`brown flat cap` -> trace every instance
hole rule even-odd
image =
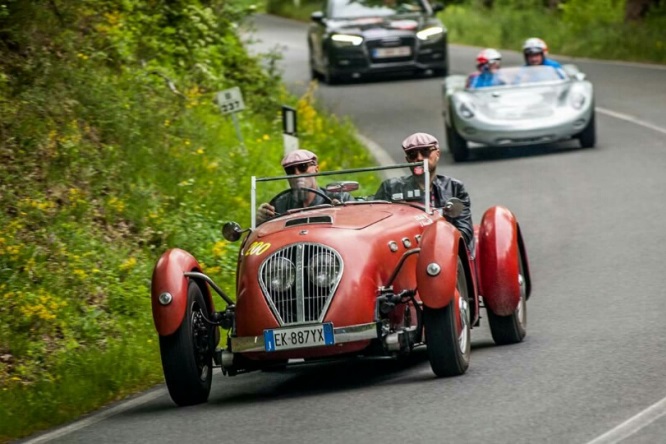
[[[421,132],[417,132],[409,136],[402,142],[402,146],[403,150],[407,151],[411,150],[416,149],[431,147],[439,148],[438,140],[433,136],[429,134]]]
[[[313,152],[306,150],[302,149],[298,149],[288,154],[283,158],[281,163],[282,167],[286,168],[295,165],[311,162],[317,162],[317,156]]]

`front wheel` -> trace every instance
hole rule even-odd
[[[494,342],[498,345],[512,344],[521,342],[526,335],[527,317],[526,298],[527,300],[527,285],[525,275],[524,266],[520,249],[518,249],[519,272],[517,277],[519,285],[520,298],[518,305],[513,313],[507,316],[501,316],[494,314],[488,307],[487,310],[489,325]]]
[[[448,306],[440,309],[435,309],[424,307],[424,318],[427,352],[432,370],[438,377],[463,375],[469,366],[471,351],[471,317],[470,313],[468,289],[462,262],[458,257],[456,293],[454,298]]]
[[[463,138],[462,138],[454,127],[447,124],[445,124],[445,129],[447,144],[450,152],[455,162],[461,162],[467,160],[469,156],[469,150],[467,141]]]
[[[212,380],[212,359],[215,346],[215,335],[214,328],[204,318],[204,313],[208,313],[201,289],[194,281],[189,281],[186,312],[180,327],[170,336],[160,336],[159,341],[163,370],[168,390],[173,401],[180,406],[192,405],[206,402],[210,392]]]
[[[579,140],[580,144],[582,148],[593,148],[596,144],[596,134],[595,113],[593,109],[592,113],[591,118],[584,130],[577,136]]]

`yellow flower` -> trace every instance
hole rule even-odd
[[[137,262],[136,258],[132,257],[131,257],[126,260],[120,265],[120,269],[123,271],[128,271],[135,267],[137,263]]]

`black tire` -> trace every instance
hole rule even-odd
[[[316,72],[313,56],[313,52],[311,44],[309,46],[309,62],[310,76],[311,80],[319,80],[320,76],[318,72],[317,70]]]
[[[595,112],[593,109],[592,113],[591,118],[584,130],[577,136],[579,140],[580,144],[582,148],[593,148],[596,144],[596,129],[595,116]]]
[[[194,281],[190,281],[188,289],[187,309],[183,320],[179,328],[171,336],[160,336],[160,348],[162,364],[167,387],[172,400],[179,406],[184,406],[202,403],[207,401],[210,393],[212,378],[212,361],[215,345],[215,335],[214,328],[204,320],[202,312],[208,313],[201,289]]]
[[[494,342],[498,345],[512,344],[522,342],[526,335],[527,319],[527,310],[526,306],[527,292],[523,260],[519,250],[518,254],[519,266],[519,273],[517,278],[519,282],[520,296],[520,301],[515,311],[511,315],[505,316],[500,316],[495,314],[488,308],[486,308],[488,316],[489,325]]]
[[[439,309],[424,308],[424,320],[427,351],[432,370],[438,377],[449,376],[456,376],[464,374],[469,366],[471,351],[471,317],[470,313],[468,289],[462,262],[459,257],[457,275],[457,289],[460,297],[455,299],[446,307]],[[455,303],[459,306],[460,317],[459,322],[462,326],[462,331],[458,333],[456,327],[456,317]]]
[[[469,155],[469,150],[467,141],[459,135],[456,129],[452,126],[445,124],[445,131],[446,135],[447,145],[454,161],[457,162],[462,162],[468,159]]]

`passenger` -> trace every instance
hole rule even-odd
[[[447,218],[447,220],[459,229],[470,251],[474,252],[474,235],[469,196],[462,182],[456,179],[442,175],[437,175],[436,170],[440,155],[439,141],[433,136],[427,133],[417,132],[406,138],[402,143],[402,147],[405,153],[406,160],[411,163],[428,159],[428,164],[430,176],[430,201],[433,208],[442,208],[448,199],[455,197],[462,201],[464,208],[460,216],[456,218]],[[412,175],[384,180],[374,196],[374,200],[402,201],[414,199],[424,203],[425,176],[423,166],[411,167]]]
[[[315,176],[299,177],[305,174],[319,172],[317,157],[312,151],[300,149],[287,154],[282,160],[281,164],[286,174],[292,176],[288,179],[292,193],[281,193],[276,196],[268,203],[263,203],[258,207],[257,216],[257,224],[262,223],[272,217],[292,209],[309,207],[328,203],[323,197],[315,193],[301,189],[306,188],[316,189],[328,196],[336,203],[349,201],[355,199],[348,193],[331,193],[322,188],[318,187]]]
[[[477,71],[469,75],[466,84],[466,88],[473,89],[501,85],[505,83],[499,79],[497,72],[501,64],[501,55],[496,49],[488,48],[481,51],[476,58],[476,63]]]
[[[548,48],[545,42],[539,38],[528,38],[524,43],[522,48],[526,65],[532,66],[539,65],[551,66],[561,70],[562,68],[560,63],[552,59],[547,58]]]

